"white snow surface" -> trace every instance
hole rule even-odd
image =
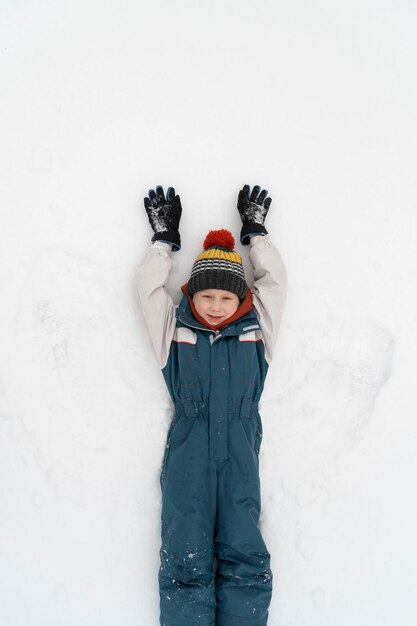
[[[288,273],[288,296],[276,352],[261,401],[264,434],[260,455],[262,498],[261,528],[269,549],[275,582],[268,626],[413,626],[417,623],[416,390],[417,320],[416,278],[417,192],[417,71],[416,5],[408,1],[369,0],[272,2],[185,0],[143,2],[4,0],[0,10],[0,277],[1,281],[0,428],[0,622],[2,626],[155,626],[159,623],[160,467],[172,405],[134,296],[134,271],[152,236],[142,198],[158,184],[174,186],[182,201],[181,250],[175,254],[168,289],[177,304],[208,229],[229,228],[243,257],[248,285],[253,285],[247,249],[239,244],[240,219],[236,207],[238,190],[246,183],[266,188],[273,199],[265,224],[285,261]]]

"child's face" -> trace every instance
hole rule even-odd
[[[217,325],[232,315],[238,309],[240,302],[238,296],[234,293],[226,290],[214,289],[207,289],[196,292],[193,296],[194,305],[197,311],[205,320],[213,325]]]

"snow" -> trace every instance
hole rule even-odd
[[[241,186],[261,184],[273,199],[265,224],[288,266],[288,297],[276,353],[261,402],[263,436],[260,457],[262,496],[261,528],[270,552],[275,584],[268,626],[411,626],[417,623],[416,580],[416,410],[415,357],[417,350],[416,245],[416,11],[413,3],[365,2],[237,2],[108,2],[2,2],[0,59],[2,94],[0,100],[0,276],[2,289],[0,379],[0,624],[7,626],[107,626],[156,625],[160,616],[158,584],[160,513],[159,470],[172,409],[133,290],[135,268],[152,237],[142,198],[155,185],[174,186],[182,201],[181,251],[176,253],[168,288],[177,303],[208,229],[229,228],[237,240],[241,222],[235,205]],[[237,245],[251,285],[247,247]]]

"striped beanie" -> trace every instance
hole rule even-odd
[[[235,243],[234,237],[228,229],[210,230],[205,238],[203,246],[203,252],[197,256],[192,267],[191,277],[188,283],[188,292],[191,296],[198,291],[205,289],[218,289],[230,291],[237,295],[241,301],[246,297],[247,286],[245,281],[244,272],[241,256],[237,252],[233,250]]]

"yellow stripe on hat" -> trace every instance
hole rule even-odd
[[[222,259],[242,264],[241,256],[237,252],[233,251],[228,252],[220,249],[212,248],[204,251],[195,258],[195,262],[200,260],[207,259]]]

